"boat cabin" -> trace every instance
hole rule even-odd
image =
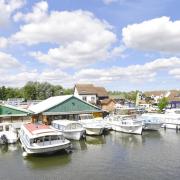
[[[29,124],[25,124],[21,129],[21,136],[23,136],[27,144],[31,146],[45,146],[49,145],[56,144],[60,141],[63,142],[65,139],[62,134],[61,132],[56,131],[48,126],[46,125]]]
[[[62,131],[67,130],[65,131],[69,130],[83,129],[81,128],[83,128],[82,124],[79,123],[75,121],[63,120],[55,120],[53,121],[52,122],[52,127],[54,127],[54,128],[59,130]]]

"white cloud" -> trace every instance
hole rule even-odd
[[[7,24],[7,23],[9,20],[11,16],[16,10],[20,8],[25,4],[25,0],[0,0],[0,26],[2,26],[6,24]]]
[[[109,86],[110,84],[114,84],[118,83],[125,82],[129,84],[137,84],[142,85],[154,81],[159,77],[159,73],[163,71],[167,75],[163,77],[166,81],[167,78],[180,78],[180,58],[174,57],[166,59],[157,59],[151,62],[143,64],[132,65],[125,67],[116,66],[104,69],[92,69],[94,68],[88,69],[83,69],[78,71],[73,74],[63,71],[58,68],[54,69],[46,69],[41,72],[37,70],[29,70],[29,68],[24,69],[20,69],[15,73],[10,70],[16,68],[19,64],[16,59],[12,58],[12,56],[7,56],[10,58],[6,58],[6,64],[0,69],[0,77],[1,75],[0,83],[1,85],[14,86],[22,86],[28,81],[33,81],[35,80],[41,82],[49,82],[53,84],[60,84],[66,87],[73,87],[74,84],[78,82],[83,83],[93,83],[105,86]],[[3,61],[1,57],[2,55],[0,53],[0,62],[3,66]],[[6,55],[2,56],[6,57]]]
[[[127,27],[123,28],[122,32],[123,40],[126,46],[132,48],[138,49],[140,50],[155,51],[171,53],[179,53],[180,51],[180,22],[179,20],[175,21],[171,21],[169,17],[162,17],[158,18],[142,22],[143,23],[128,25]]]
[[[176,79],[180,79],[180,67],[178,68],[176,68],[169,71],[169,74],[176,78]]]
[[[113,44],[117,41],[116,35],[112,31],[112,27],[106,22],[97,18],[90,12],[81,10],[73,11],[54,11],[48,12],[48,4],[44,1],[36,4],[33,8],[32,12],[25,14],[20,13],[16,14],[14,18],[16,21],[21,20],[25,21],[25,24],[20,27],[20,31],[15,34],[11,37],[11,41],[15,43],[20,43],[28,45],[32,45],[42,43],[50,43],[58,47],[49,49],[47,53],[43,53],[39,51],[30,54],[41,62],[51,65],[56,66],[63,68],[72,67],[83,67],[100,60],[104,60],[110,57],[115,56],[119,56],[122,54],[123,48],[120,47],[112,48]]]
[[[7,71],[7,70],[12,68],[13,69],[19,68],[22,67],[22,66],[17,59],[12,56],[12,55],[2,52],[0,52],[0,65],[1,63],[0,68],[0,70]]]
[[[4,78],[0,78],[0,82],[1,86],[3,85],[8,86],[21,87],[23,86],[29,81],[48,82],[55,85],[55,84],[59,85],[60,84],[70,87],[72,87],[74,82],[73,79],[72,75],[67,74],[67,73],[62,71],[58,69],[45,69],[44,71],[40,72],[39,73],[36,69],[30,70],[28,68],[24,69],[18,69],[20,70],[14,73],[13,71],[14,67],[13,66],[9,66],[8,69],[10,70],[4,70],[0,68],[0,76]]]
[[[2,37],[0,37],[0,48],[5,48],[7,46],[8,42],[8,40],[6,38]]]
[[[142,65],[131,65],[127,67],[114,67],[107,69],[84,69],[80,71],[75,74],[75,79],[81,82],[87,82],[106,83],[119,82],[123,80],[133,83],[140,83],[149,82],[155,80],[156,75],[161,71],[164,71],[170,74],[174,75],[171,70],[177,67],[179,67],[180,69],[180,58],[172,57],[173,58],[165,59],[158,59],[151,62],[146,63]]]
[[[48,5],[46,1],[41,1],[37,3],[33,8],[32,13],[24,14],[20,12],[16,13],[13,18],[14,18],[15,23],[17,21],[18,21],[22,20],[26,22],[38,22],[46,18],[47,18],[48,10]]]

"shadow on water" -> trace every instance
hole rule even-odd
[[[29,156],[23,160],[24,164],[30,168],[35,169],[46,169],[53,168],[61,166],[65,166],[69,163],[71,162],[71,155],[64,151],[60,151],[52,154],[45,154]]]

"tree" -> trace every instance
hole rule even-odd
[[[158,107],[160,112],[164,111],[162,110],[165,109],[168,104],[169,103],[167,98],[165,97],[163,97],[163,98],[159,100]]]
[[[4,86],[3,85],[0,89],[0,100],[6,100],[7,96],[6,98],[6,87]]]
[[[37,95],[35,83],[30,81],[24,86],[23,91],[24,89],[24,97],[27,101],[27,99],[30,100],[36,100],[37,99]]]

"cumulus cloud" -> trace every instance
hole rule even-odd
[[[9,20],[11,16],[16,10],[20,8],[25,4],[25,0],[0,0],[0,26],[2,26],[6,24]]]
[[[176,78],[176,79],[180,79],[180,67],[178,68],[176,68],[169,71],[169,74]]]
[[[4,37],[0,37],[0,48],[5,48],[6,47],[8,43],[8,39]]]
[[[46,1],[41,1],[37,3],[33,8],[32,12],[30,13],[24,14],[20,12],[17,12],[14,16],[14,18],[13,16],[15,22],[22,21],[20,20],[27,22],[38,22],[47,17],[48,9],[48,5]]]
[[[175,21],[171,21],[169,17],[159,17],[161,18],[157,18],[150,20],[142,22],[143,23],[129,25],[122,30],[123,41],[127,47],[133,48],[141,50],[152,51],[164,52],[171,53],[179,53],[180,51],[180,22],[179,20]]]
[[[167,59],[157,59],[151,62],[146,63],[142,65],[132,65],[125,67],[113,67],[109,69],[84,69],[80,71],[75,74],[75,79],[79,80],[81,82],[97,82],[107,83],[125,80],[128,82],[135,83],[142,83],[152,81],[154,80],[159,71],[164,71],[174,76],[172,69],[179,67],[180,67],[180,58],[174,57]],[[177,72],[179,70],[176,70],[176,74]],[[174,72],[175,74],[175,69]]]
[[[32,12],[26,14],[18,13],[13,17],[17,21],[23,20],[26,23],[20,27],[20,31],[16,33],[11,37],[11,41],[15,43],[19,43],[29,45],[33,45],[41,43],[49,43],[57,46],[57,47],[49,49],[47,53],[39,51],[31,53],[31,55],[41,62],[51,65],[56,66],[63,68],[72,67],[82,67],[100,60],[104,60],[110,57],[115,56],[121,55],[123,48],[119,47],[112,48],[115,43],[117,43],[117,38],[113,31],[113,27],[105,21],[99,19],[94,16],[94,14],[88,11],[79,10],[73,11],[48,11],[48,3],[43,1],[36,4],[33,8]]]
[[[12,55],[2,52],[0,52],[0,65],[1,63],[0,67],[0,70],[7,71],[7,70],[12,68],[12,69],[14,68],[18,68],[22,67],[22,66],[17,59],[12,56]]]
[[[74,82],[73,79],[72,75],[66,73],[58,69],[46,69],[41,72],[41,71],[39,72],[38,70],[34,69],[31,70],[27,68],[25,69],[19,69],[18,71],[14,72],[13,71],[14,67],[12,66],[7,66],[9,67],[4,70],[0,68],[0,76],[4,78],[0,78],[0,83],[1,85],[10,86],[21,87],[25,85],[28,81],[49,82],[54,85],[57,84],[57,85],[62,84],[65,86],[72,87]],[[7,70],[8,68],[8,72]]]

